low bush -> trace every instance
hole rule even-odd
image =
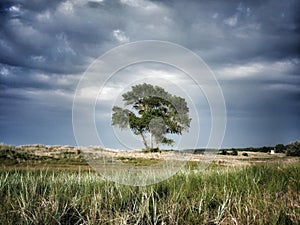
[[[238,151],[236,149],[232,149],[232,151],[231,155],[236,156],[238,155]]]
[[[219,154],[223,155],[227,155],[227,151],[224,149],[223,148]]]
[[[297,141],[295,142],[290,143],[287,147],[286,154],[288,156],[300,156],[300,142]]]

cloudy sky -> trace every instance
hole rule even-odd
[[[123,44],[145,40],[161,40],[175,43],[189,49],[201,57],[215,75],[222,89],[226,105],[227,115],[227,126],[222,147],[237,147],[273,145],[280,143],[287,143],[300,139],[300,66],[300,2],[296,0],[281,1],[277,0],[219,1],[215,0],[195,1],[99,0],[90,1],[86,0],[15,0],[9,1],[1,0],[0,8],[0,142],[11,144],[28,144],[32,143],[76,145],[72,123],[72,104],[78,82],[94,60],[108,51]],[[174,94],[182,95],[186,93],[193,121],[200,121],[201,128],[196,125],[191,128],[190,134],[200,129],[200,141],[196,147],[205,147],[211,126],[208,102],[203,93],[192,90],[190,78],[175,68],[157,63],[142,63],[127,67],[116,73],[106,84],[95,107],[96,113],[95,120],[98,133],[104,140],[105,147],[122,148],[122,140],[127,134],[112,128],[110,119],[112,102],[122,104],[120,95],[134,84],[145,82],[159,84]],[[91,88],[88,95],[98,95],[100,90]],[[154,77],[160,77],[160,82]]]

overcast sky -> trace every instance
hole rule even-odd
[[[95,59],[111,49],[120,45],[140,40],[159,40],[173,42],[191,50],[200,56],[214,73],[223,91],[227,112],[227,127],[222,147],[266,146],[281,143],[285,144],[300,139],[300,42],[300,2],[296,0],[282,1],[278,0],[218,1],[214,0],[194,1],[100,0],[91,1],[83,0],[15,0],[9,1],[1,0],[0,8],[0,142],[17,145],[34,143],[51,144],[76,145],[72,124],[72,103],[77,84],[85,71]],[[157,84],[155,76],[181,87],[181,91],[169,84],[162,85],[174,94],[180,95],[192,90],[188,87],[190,80],[182,72],[169,66],[155,63],[146,63],[126,68],[116,74],[108,83],[100,101],[96,105],[96,120],[98,133],[105,141],[105,147],[116,148],[124,147],[116,140],[116,136],[122,132],[111,128],[111,105],[106,102],[120,102],[121,95],[125,90],[129,90],[128,83],[134,84],[144,82]],[[201,120],[200,142],[197,147],[204,147],[209,134],[210,124],[209,108],[203,93],[193,91],[188,100],[193,121]],[[190,133],[195,131],[200,127],[191,127]],[[200,118],[194,118],[198,112]]]

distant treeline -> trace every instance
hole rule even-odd
[[[232,148],[222,149],[219,151],[224,151],[222,150],[229,151],[234,151],[232,150],[241,151],[258,152],[262,152],[267,153],[272,151],[270,150],[275,150],[275,147],[273,146],[265,146],[261,147],[255,147],[239,148]],[[283,149],[278,150],[280,151],[275,151],[278,153],[284,153],[285,150]]]
[[[287,147],[281,144],[280,145],[272,146],[255,147],[237,148],[225,148],[217,150],[221,153],[222,152],[242,151],[257,152],[262,152],[267,153],[272,151],[270,150],[275,150],[276,153],[285,153]],[[208,149],[203,148],[199,148],[197,149],[187,149],[183,151],[194,153],[197,154],[204,154]]]
[[[238,155],[238,152],[257,152],[270,153],[273,149],[274,153],[284,153],[288,156],[300,156],[300,142],[296,141],[291,143],[287,145],[282,144],[278,144],[275,146],[252,147],[240,148],[229,148],[219,149],[218,152],[219,154],[228,155]],[[190,152],[196,154],[203,154],[209,149],[202,148],[198,148],[200,149],[188,149],[183,151]]]
[[[300,143],[298,140],[287,145],[282,144],[278,144],[275,146],[269,146],[257,147],[239,148],[235,148],[223,149],[219,150],[220,154],[224,153],[225,152],[236,152],[240,151],[249,152],[259,152],[270,153],[272,149],[273,151],[274,149],[274,153],[284,153],[288,156],[300,156]]]

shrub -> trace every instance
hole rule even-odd
[[[231,155],[236,156],[238,155],[238,151],[236,149],[232,149],[232,151]]]
[[[227,155],[227,151],[224,149],[223,148],[219,154],[223,155]]]
[[[153,148],[149,150],[151,151],[149,152],[161,152],[159,148]]]
[[[275,147],[275,152],[278,153],[284,153],[286,149],[286,148],[287,147],[282,144],[277,144]]]
[[[244,152],[243,154],[242,152],[242,156],[248,156],[248,153]]]
[[[300,142],[298,141],[290,143],[287,147],[286,155],[289,156],[300,156]]]

